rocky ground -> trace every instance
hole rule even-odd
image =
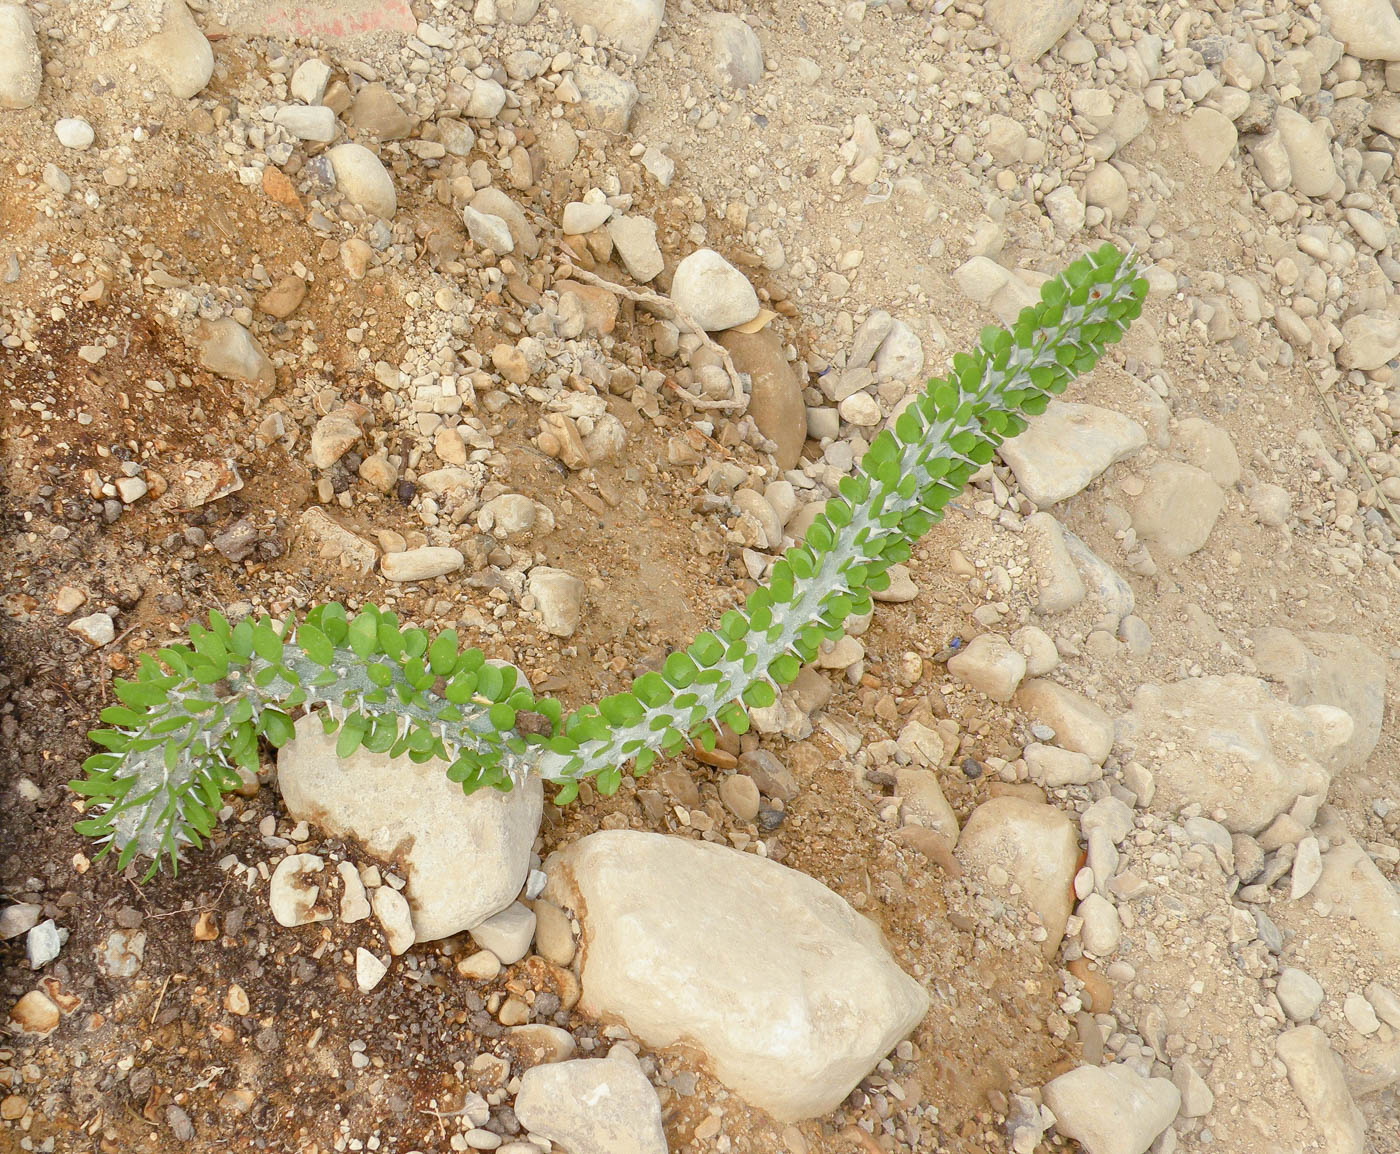
[[[1072,0],[732,3],[338,0],[0,4],[0,412],[3,416],[0,884],[0,1150],[815,1151],[1379,1152],[1400,1150],[1400,769],[1385,721],[1396,628],[1400,284],[1400,19],[1385,0],[1143,4]],[[307,733],[230,797],[210,846],[144,886],[70,831],[82,802],[69,788],[115,677],[208,611],[285,617],[319,601],[372,602],[430,629],[449,626],[571,707],[622,688],[752,589],[911,391],[1080,252],[1108,239],[1141,254],[1152,293],[1128,340],[976,478],[880,598],[746,733],[558,811],[534,791],[465,800],[437,773],[359,755],[342,767]]]

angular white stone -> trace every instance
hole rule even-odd
[[[1010,702],[1026,673],[1026,658],[1003,637],[997,634],[987,633],[975,637],[946,662],[949,672],[972,688],[1001,703]]]
[[[744,275],[715,251],[703,248],[689,254],[676,268],[671,289],[671,297],[676,306],[707,331],[719,331],[747,323],[759,314],[759,301],[752,286]]]
[[[408,880],[404,893],[410,903],[417,940],[426,942],[470,929],[513,902],[524,882],[541,812],[543,791],[537,774],[506,794],[488,789],[467,796],[446,777],[446,764],[439,759],[416,765],[407,755],[394,759],[361,750],[343,761],[335,756],[336,735],[324,735],[317,717],[304,717],[296,723],[297,738],[281,749],[278,756],[279,786],[291,817],[308,820],[331,835],[356,838],[370,854],[395,865]]]
[[[1148,443],[1145,430],[1136,422],[1116,412],[1096,406],[1052,400],[1042,415],[1030,419],[1027,430],[1001,446],[1000,452],[1026,496],[1041,508],[1064,500],[1082,490],[1106,469],[1139,451]]]
[[[1386,311],[1372,311],[1359,314],[1348,319],[1342,326],[1343,344],[1339,352],[1340,363],[1345,367],[1369,371],[1380,368],[1400,354],[1400,318]]]
[[[361,947],[356,949],[356,973],[357,985],[361,992],[369,992],[377,986],[387,972],[388,965],[368,950]]]
[[[303,62],[293,73],[289,83],[289,91],[293,98],[309,105],[319,105],[323,98],[331,73],[330,65],[318,58],[312,58]]]
[[[473,928],[471,934],[474,941],[484,949],[489,949],[504,965],[510,965],[524,957],[528,953],[535,934],[536,914],[518,901]]]
[[[1176,1117],[1181,1097],[1175,1086],[1165,1078],[1144,1079],[1126,1065],[1114,1064],[1106,1067],[1082,1066],[1051,1081],[1043,1087],[1043,1099],[1055,1115],[1057,1131],[1080,1142],[1088,1154],[1143,1154],[1157,1137]]]
[[[340,902],[340,918],[343,923],[352,924],[370,916],[371,908],[363,883],[355,866],[351,862],[342,861],[337,866],[337,870],[342,880],[342,894]]]
[[[658,1095],[629,1052],[621,1049],[605,1059],[580,1059],[536,1065],[523,1072],[513,1109],[521,1124],[533,1135],[580,1154],[667,1154]]]
[[[269,387],[276,383],[275,367],[256,339],[232,317],[226,317],[206,325],[198,347],[199,362],[205,368],[221,377],[252,382]]]
[[[566,233],[576,235],[585,234],[603,226],[613,214],[613,208],[604,201],[600,200],[595,202],[583,201],[566,204],[562,216],[562,227]]]
[[[469,205],[462,210],[471,241],[479,247],[487,249],[498,256],[510,254],[514,249],[514,241],[506,221],[499,217],[479,211]]]
[[[331,108],[320,105],[288,105],[278,109],[274,116],[274,122],[299,140],[327,143],[335,138],[337,123],[335,113]]]
[[[615,1015],[647,1046],[660,1047],[684,1040],[703,1050],[715,1075],[744,1098],[784,1122],[826,1114],[920,1020],[929,1002],[923,988],[897,968],[874,925],[813,879],[768,860],[709,843],[629,831],[603,831],[586,837],[548,859],[546,896],[573,913],[583,925],[581,1006],[592,1015]]]
[[[1342,1063],[1333,1051],[1325,1034],[1317,1026],[1303,1025],[1287,1031],[1278,1038],[1275,1049],[1287,1068],[1289,1081],[1317,1128],[1328,1154],[1362,1154],[1366,1146],[1364,1117],[1357,1107],[1347,1086]]]
[[[536,601],[536,607],[545,631],[555,636],[564,637],[572,636],[581,618],[587,587],[581,579],[563,570],[546,566],[536,566],[530,571],[527,588]]]
[[[86,119],[71,117],[64,117],[55,122],[54,129],[55,135],[64,147],[79,151],[85,150],[92,145],[95,138],[94,131]]]
[[[639,216],[613,217],[607,226],[607,230],[629,274],[639,283],[646,283],[659,274],[664,267],[664,260],[656,240],[656,226],[653,221]]]
[[[415,943],[415,934],[409,902],[401,893],[389,886],[385,885],[375,888],[371,901],[374,913],[385,933],[391,954],[396,956],[407,951]]]

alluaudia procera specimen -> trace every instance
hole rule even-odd
[[[887,567],[904,559],[970,477],[1077,375],[1087,371],[1139,314],[1147,290],[1134,258],[1107,244],[1044,285],[1040,303],[1023,310],[1011,330],[985,328],[975,353],[955,356],[949,376],[933,379],[874,440],[854,475],[847,476],[798,544],[773,565],[768,581],[705,633],[623,691],[563,717],[558,701],[535,698],[512,666],[489,662],[478,648],[461,649],[454,629],[431,638],[420,628],[401,628],[396,616],[367,604],[352,617],[339,603],[317,606],[297,625],[210,616],[210,626],[190,625],[191,642],[139,655],[137,677],[113,685],[121,705],[105,709],[91,740],[105,748],[83,763],[88,775],[71,786],[87,798],[87,815],[76,828],[117,852],[120,868],[141,854],[153,859],[147,876],[210,833],[224,794],[239,784],[238,769],[257,769],[259,737],[278,747],[293,738],[292,710],[316,711],[343,758],[358,749],[448,763],[447,775],[469,793],[486,785],[506,791],[532,771],[558,786],[554,801],[566,805],[589,777],[604,796],[616,791],[627,768],[640,777],[660,754],[674,755],[692,739],[711,749],[720,723],[741,734],[750,724],[746,708],[768,707],[825,640],[839,637],[848,616],[868,612],[872,594],[888,587]]]

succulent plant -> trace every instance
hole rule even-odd
[[[146,877],[210,834],[224,795],[258,764],[258,738],[280,747],[293,737],[292,710],[316,711],[343,758],[359,750],[447,762],[447,775],[468,793],[486,786],[507,790],[533,772],[556,785],[555,803],[571,802],[586,779],[604,796],[616,792],[624,772],[643,775],[659,755],[674,755],[693,740],[713,749],[720,724],[742,734],[749,726],[748,709],[768,707],[826,641],[841,636],[846,618],[870,611],[872,594],[889,586],[888,567],[905,559],[970,477],[1077,375],[1088,370],[1139,314],[1147,289],[1134,257],[1106,244],[1043,285],[1040,303],[1024,309],[1010,329],[984,328],[976,352],[954,356],[949,375],[934,378],[890,421],[797,544],[775,562],[767,581],[705,632],[620,692],[564,716],[557,700],[536,699],[513,667],[488,661],[478,648],[461,649],[455,629],[432,636],[369,604],[351,617],[339,603],[317,606],[298,624],[246,619],[234,626],[218,612],[190,628],[190,641],[139,656],[136,679],[114,683],[120,702],[99,715],[109,727],[90,734],[103,751],[88,758],[73,788],[89,800],[78,830],[117,854],[121,868],[139,855],[152,858]]]

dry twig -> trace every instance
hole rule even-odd
[[[742,377],[738,371],[728,351],[668,298],[650,290],[634,289],[609,281],[575,265],[570,265],[569,277],[603,288],[633,302],[660,309],[682,326],[699,337],[719,358],[730,380],[734,395],[732,399],[716,400],[698,397],[675,383],[671,386],[686,402],[699,409],[715,409],[744,410],[748,404]]]

